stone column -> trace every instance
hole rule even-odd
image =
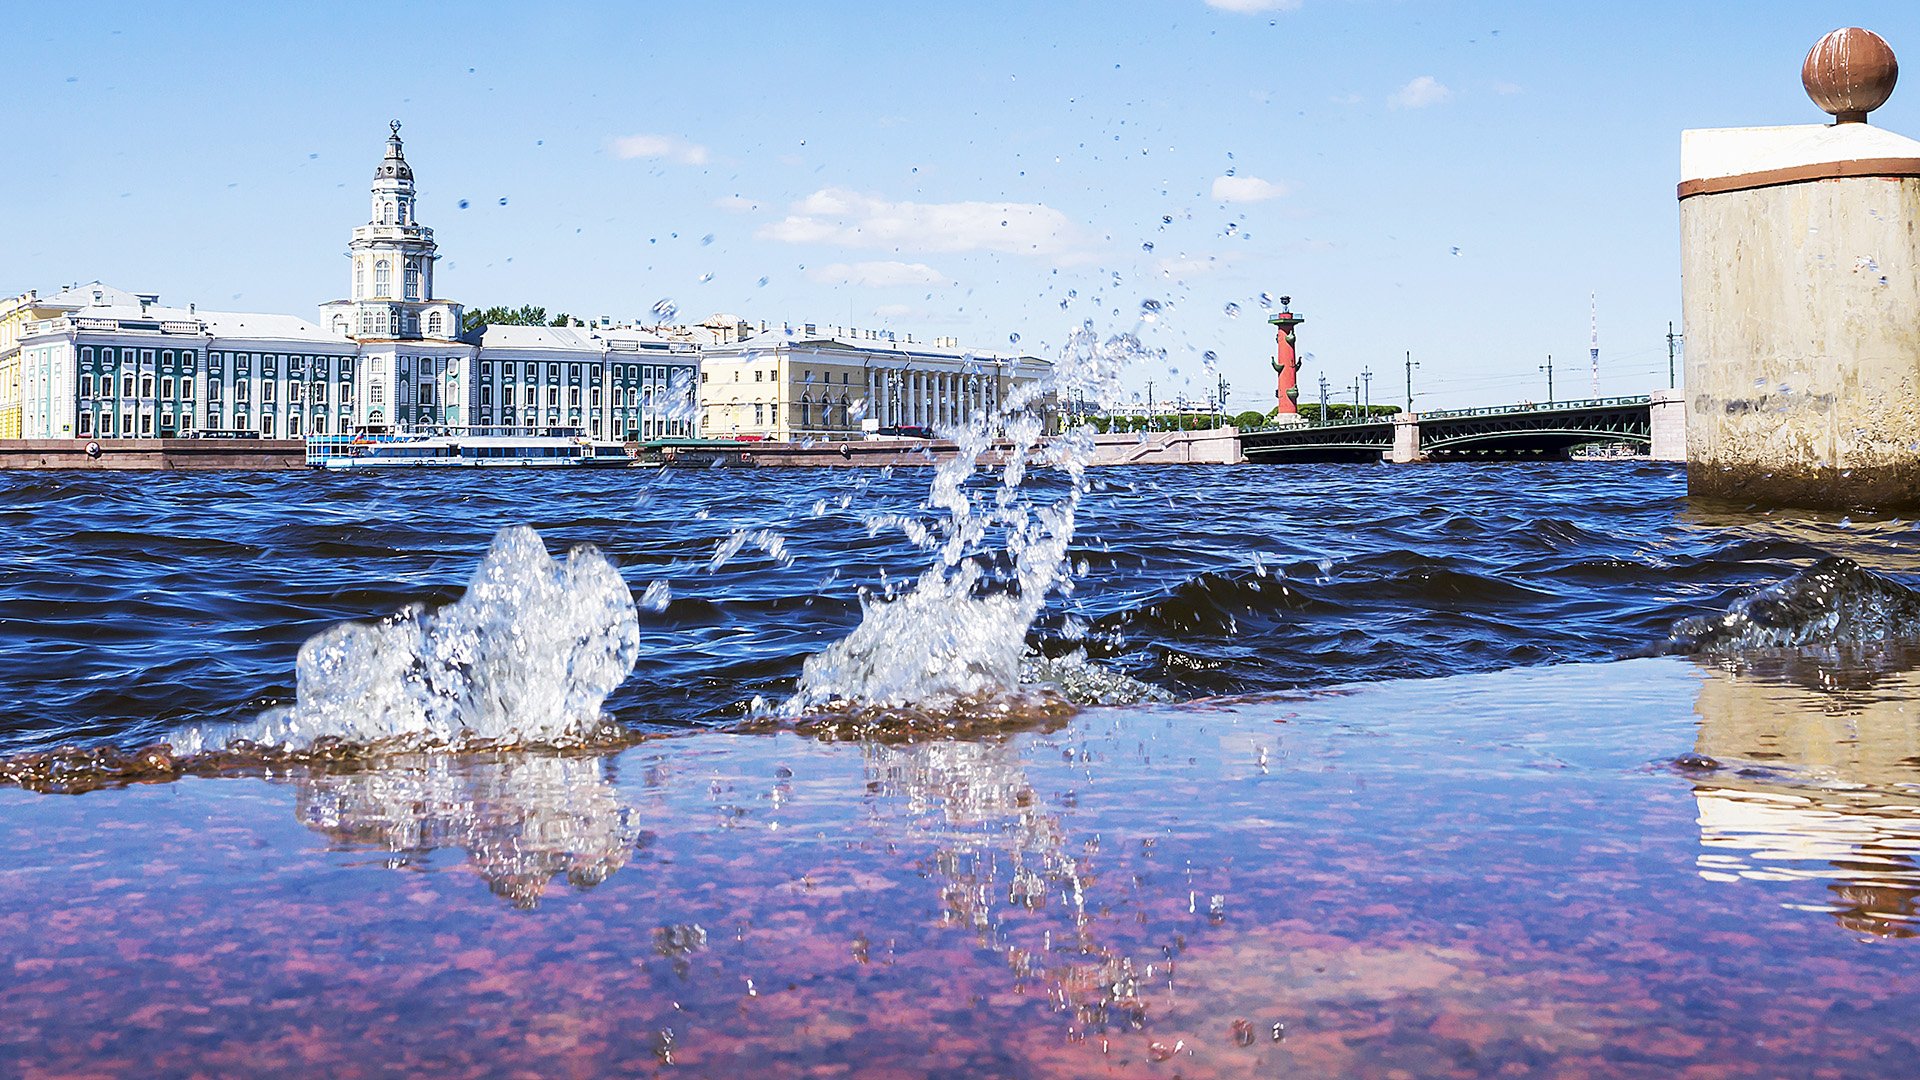
[[[1686,428],[1687,424],[1685,392],[1676,390],[1663,390],[1652,393],[1650,406],[1651,436],[1650,457],[1655,461],[1682,462],[1687,460]]]
[[[1393,415],[1393,445],[1387,460],[1396,464],[1406,464],[1421,461],[1419,423],[1417,414],[1400,413]]]
[[[1691,492],[1771,506],[1920,506],[1920,246],[1920,142],[1869,126],[1863,119],[1890,95],[1897,68],[1883,40],[1851,28],[1829,34],[1808,56],[1802,78],[1815,102],[1840,119],[1834,125],[1689,131],[1683,134],[1680,197],[1683,313],[1687,340],[1685,448]]]

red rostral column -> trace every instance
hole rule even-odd
[[[1281,296],[1280,301],[1282,310],[1268,319],[1269,323],[1278,327],[1276,357],[1272,364],[1277,376],[1277,415],[1297,415],[1299,361],[1296,351],[1296,336],[1294,328],[1306,320],[1290,312],[1290,296]]]

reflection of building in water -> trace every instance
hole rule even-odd
[[[942,882],[943,920],[972,930],[983,945],[999,952],[1019,980],[1040,980],[1057,1008],[1072,1011],[1089,1028],[1103,1028],[1110,1022],[1139,1027],[1144,1017],[1139,984],[1152,970],[1137,974],[1132,958],[1114,955],[1093,935],[1086,887],[1093,879],[1092,857],[1098,852],[1097,841],[1087,841],[1077,857],[1072,851],[1060,816],[1046,809],[1028,779],[1012,743],[947,741],[904,745],[866,745],[869,790],[903,799],[912,815],[938,816],[933,869]],[[1064,935],[1042,930],[1036,940],[1016,941],[1007,924],[1010,913],[1040,911],[1058,902],[1070,923]],[[1035,937],[1032,920],[1020,920],[1030,939]]]
[[[1885,936],[1920,936],[1920,732],[1911,703],[1920,700],[1920,677],[1913,671],[1874,671],[1803,661],[1791,667],[1759,673],[1714,671],[1703,684],[1696,704],[1700,722],[1697,752],[1722,766],[1697,778],[1695,788],[1703,850],[1697,862],[1702,876],[1711,880],[1819,881],[1827,884],[1825,901],[1794,904],[1832,913],[1848,929]]]
[[[516,755],[492,760],[441,755],[394,757],[362,772],[296,774],[296,814],[303,823],[347,846],[384,850],[394,856],[389,865],[404,866],[440,847],[460,847],[494,892],[522,909],[536,906],[553,878],[564,875],[569,884],[582,889],[596,886],[624,866],[638,833],[604,773],[605,758]]]

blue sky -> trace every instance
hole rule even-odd
[[[1676,168],[1682,128],[1818,122],[1797,80],[1803,54],[1827,29],[1858,23],[1920,57],[1920,7],[1910,0],[1566,3],[1421,0],[1175,0],[1036,4],[718,3],[625,5],[357,4],[235,7],[89,4],[83,16],[15,21],[0,84],[15,119],[10,167],[0,171],[0,288],[10,293],[97,278],[181,303],[304,314],[347,289],[347,232],[367,216],[365,193],[390,118],[398,116],[442,253],[437,292],[470,305],[534,303],[584,316],[638,317],[666,298],[682,312],[893,329],[1048,355],[1082,318],[1109,332],[1136,328],[1143,299],[1166,305],[1150,334],[1171,353],[1155,392],[1204,393],[1211,350],[1239,408],[1271,406],[1270,334],[1258,296],[1290,294],[1305,317],[1303,401],[1372,369],[1371,399],[1401,402],[1409,349],[1422,408],[1545,398],[1540,363],[1555,356],[1557,397],[1586,392],[1589,296],[1598,293],[1604,394],[1665,386],[1667,320],[1678,319]],[[1920,89],[1906,87],[1874,122],[1920,136]]]

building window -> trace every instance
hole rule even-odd
[[[481,388],[481,403],[484,407],[493,405],[492,396],[492,389],[491,385],[483,385]]]
[[[93,396],[93,376],[90,374],[81,374],[79,381],[79,393],[81,397],[90,398]]]
[[[531,362],[525,363],[525,378],[528,380],[534,380],[537,376],[537,365]]]
[[[124,437],[131,437],[133,430],[133,414],[129,413],[122,413],[117,433]]]
[[[77,433],[81,436],[88,436],[92,434],[92,413],[87,411],[83,411],[79,413],[77,420]]]
[[[208,384],[208,396],[210,402],[216,402],[220,400],[222,383],[218,381],[213,381]]]
[[[430,382],[422,382],[418,389],[418,396],[419,404],[424,405],[432,405],[434,396],[434,384]]]
[[[343,382],[340,386],[339,400],[342,407],[352,404],[352,384]]]
[[[755,378],[754,382],[762,382],[764,375],[763,371],[756,369],[754,372]]]
[[[260,421],[260,434],[264,437],[272,437],[274,433],[274,423],[272,414],[270,412],[262,414]]]
[[[289,385],[288,401],[294,404],[298,404],[302,402],[304,385],[296,382]]]
[[[143,398],[152,398],[154,395],[154,376],[150,373],[143,373],[140,379],[140,396]]]
[[[407,299],[419,299],[419,292],[420,275],[417,261],[409,260],[405,272],[405,294]]]
[[[375,283],[375,295],[381,297],[389,296],[391,288],[391,266],[389,260],[383,258],[376,260],[374,273]]]
[[[569,387],[568,396],[568,403],[569,407],[577,409],[580,405],[580,390],[578,386]]]
[[[161,378],[161,395],[163,399],[171,400],[175,395],[174,379],[171,375]]]
[[[392,336],[398,337],[400,333],[400,317],[398,312],[391,312],[389,315],[389,326],[388,333]]]
[[[764,424],[764,407],[762,403],[756,402],[754,405],[754,422],[757,424]]]
[[[222,417],[219,409],[210,409],[208,416],[208,424],[211,429],[218,430],[221,428]]]
[[[704,384],[709,381],[709,373],[703,371],[701,374],[701,383]]]
[[[523,398],[523,404],[529,407],[537,406],[537,392],[534,386],[529,385],[525,387]]]
[[[354,270],[354,280],[353,285],[354,299],[363,299],[365,294],[364,285],[364,263],[356,259]]]
[[[289,438],[296,438],[300,436],[301,418],[297,412],[289,416],[287,434]]]
[[[552,381],[558,381],[560,377],[560,369],[558,364],[548,364],[547,378]]]
[[[268,403],[275,401],[275,397],[276,383],[270,380],[262,383],[262,391],[261,398],[263,402]]]
[[[438,338],[442,333],[443,322],[441,313],[437,312],[433,312],[428,315],[427,324],[427,333]]]
[[[134,375],[130,372],[122,376],[122,397],[131,398],[134,396]]]
[[[559,406],[559,388],[556,386],[548,386],[548,401],[547,403],[550,408]]]

